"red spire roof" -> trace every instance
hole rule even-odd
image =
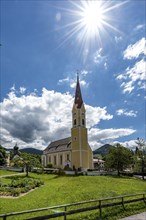
[[[77,81],[75,95],[75,99],[74,103],[76,104],[77,108],[81,108],[81,107],[83,103],[81,91],[80,86],[79,79],[79,75],[77,72]]]

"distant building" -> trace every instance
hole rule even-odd
[[[47,148],[43,151],[42,160],[43,165],[45,166],[50,163],[54,166],[53,167],[59,168],[63,168],[67,166],[73,169],[78,169],[80,168],[85,170],[88,169],[92,169],[93,167],[93,156],[91,148],[88,143],[88,138],[86,124],[86,113],[84,105],[80,88],[79,77],[78,75],[77,77],[77,81],[76,86],[75,97],[73,106],[72,111],[72,120],[71,137],[69,137],[51,142]]]
[[[93,165],[95,169],[102,170],[104,169],[104,165],[105,161],[101,159],[95,158],[93,158]]]
[[[10,151],[6,151],[6,166],[9,167],[10,165]]]

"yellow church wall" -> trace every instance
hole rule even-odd
[[[45,155],[46,158],[42,161],[44,161],[44,164],[45,166],[50,163],[54,166],[53,167],[57,168],[61,168],[63,169],[68,163],[70,167],[71,165],[71,152],[69,151],[65,151],[63,152],[59,152],[48,154]]]
[[[78,150],[79,148],[79,133],[77,129],[76,128],[72,128],[71,132],[72,134],[72,141],[71,139],[72,143],[72,149],[74,150]]]
[[[87,129],[85,128],[81,128],[79,132],[80,132],[81,140],[82,150],[87,150],[88,148],[87,134]]]
[[[87,150],[88,146],[87,137],[87,129],[85,128],[80,127],[76,128],[72,128],[72,147],[74,150],[78,150],[80,147],[78,146],[82,145],[82,149]]]
[[[92,160],[93,162],[92,151],[89,149],[85,150],[80,151],[82,152],[78,151],[72,151],[72,169],[74,164],[75,168],[81,168],[79,167],[86,169],[90,169],[88,168],[92,169],[93,168],[93,164]]]
[[[81,167],[80,164],[80,152],[78,151],[72,151],[72,167],[73,169],[73,165],[76,169],[80,167]]]
[[[88,161],[88,151],[82,151],[82,167],[88,169],[89,168]]]

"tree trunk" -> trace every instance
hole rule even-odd
[[[120,176],[120,172],[119,161],[117,167],[118,172],[118,176]]]
[[[28,174],[29,168],[28,164],[26,164],[26,175],[28,178]]]
[[[142,157],[142,178],[144,181],[144,159]]]

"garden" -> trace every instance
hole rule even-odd
[[[14,175],[15,176],[9,176],[0,179],[0,196],[15,196],[13,197],[19,196],[30,191],[31,190],[44,184],[44,182],[38,179],[35,179],[31,177],[27,177]]]
[[[23,176],[16,176],[1,178],[2,184],[7,185],[8,187],[12,186],[14,190],[17,189],[16,184],[20,191],[21,187],[23,192],[29,189],[30,191],[22,196],[22,192],[18,195],[9,196],[4,198],[0,198],[1,208],[0,212],[1,214],[41,208],[59,205],[72,203],[89,200],[106,198],[130,194],[134,194],[146,192],[146,182],[132,177],[128,177],[96,176],[61,176],[53,174],[45,174],[29,173],[29,177]],[[125,211],[121,206],[110,208],[103,209],[102,216],[103,219],[119,219],[126,216],[142,212],[146,209],[146,206],[143,201],[132,204],[125,205]],[[67,219],[98,219],[99,213],[98,209],[95,211],[82,213],[67,217]],[[9,219],[22,219],[48,213],[50,211],[46,211],[42,213],[32,214],[26,214],[22,216],[13,217],[9,217]],[[34,188],[36,190],[30,190]],[[52,210],[55,212],[56,210]],[[60,218],[56,218],[59,220]]]

